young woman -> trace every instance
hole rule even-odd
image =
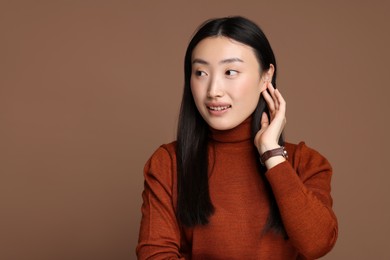
[[[286,104],[281,94],[276,88],[276,61],[270,45],[260,28],[252,22],[242,17],[230,17],[206,21],[190,41],[185,58],[185,82],[176,141],[159,147],[146,164],[144,169],[145,187],[143,194],[142,216],[137,253],[138,259],[313,259],[321,257],[331,250],[337,239],[337,221],[332,209],[330,190],[332,168],[325,158],[302,142],[296,145],[284,142],[282,134],[286,121]]]

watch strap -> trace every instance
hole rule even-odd
[[[287,151],[286,151],[284,147],[280,147],[278,148],[274,148],[276,149],[269,150],[263,153],[260,157],[260,161],[262,165],[264,165],[266,160],[267,160],[272,157],[278,156],[282,156],[287,159],[288,157]]]

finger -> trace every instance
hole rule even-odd
[[[269,83],[268,86],[269,93],[270,93],[275,105],[275,110],[278,110],[279,108],[279,103],[277,98],[275,94],[276,89],[273,87],[272,83]]]
[[[277,99],[277,103],[279,104],[279,110],[284,110],[281,112],[285,113],[286,107],[286,102],[278,89],[276,89],[274,94]]]
[[[266,89],[266,90],[263,91],[262,94],[266,102],[270,112],[272,115],[275,111],[275,103],[273,99]]]
[[[279,122],[281,130],[282,129],[283,129],[286,124],[286,103],[284,99],[279,90],[275,90],[275,95],[278,99],[279,105],[280,103],[279,109],[275,116],[274,121],[275,121]]]
[[[261,118],[261,123],[260,121],[261,125],[261,129],[266,129],[264,128],[268,127],[269,123],[269,120],[267,114],[264,112],[263,111]]]

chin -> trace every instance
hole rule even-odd
[[[214,122],[214,120],[212,121],[208,121],[207,124],[212,128],[216,130],[220,130],[221,131],[225,130],[229,130],[237,126],[242,122]]]

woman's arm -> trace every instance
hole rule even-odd
[[[331,184],[332,169],[327,160],[317,152],[307,147],[304,143],[300,143],[297,148],[294,154],[291,154],[290,162],[283,162],[272,168],[267,171],[266,176],[272,188],[281,216],[282,220],[288,236],[291,242],[298,250],[301,254],[310,259],[315,259],[324,255],[330,251],[336,242],[338,230],[337,220],[335,215],[332,210],[332,199],[330,193],[331,189],[330,182]]]
[[[294,158],[289,158],[289,163],[284,157],[280,155],[269,158],[264,163],[268,170],[266,175],[276,199],[283,223],[290,240],[300,253],[310,259],[314,259],[322,256],[328,252],[334,245],[337,238],[337,221],[332,209],[332,200],[330,194],[330,185],[332,169],[327,160],[318,153],[301,143],[295,151],[293,155],[290,153],[295,149],[289,149],[290,155]],[[270,82],[265,82],[267,89],[262,92],[270,113],[270,120],[264,112],[261,119],[261,128],[255,138],[254,142],[258,150],[261,155],[268,151],[279,147],[278,141],[286,123],[286,103],[280,92],[274,88]]]
[[[172,159],[168,151],[164,148],[160,147],[147,162],[144,169],[144,176],[145,180],[144,184],[142,214],[138,245],[136,250],[138,259],[183,259],[180,254],[180,229],[176,220],[172,197],[173,191],[173,164]]]

